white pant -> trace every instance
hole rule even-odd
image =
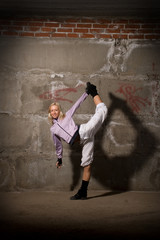
[[[105,119],[107,115],[107,108],[105,104],[103,103],[99,103],[96,107],[95,113],[89,121],[85,124],[81,124],[79,130],[80,139],[83,146],[82,153],[81,166],[83,167],[88,165],[92,163],[93,161],[94,143],[94,137],[97,132],[101,126]]]

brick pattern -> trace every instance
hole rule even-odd
[[[140,19],[127,19],[105,18],[88,18],[84,17],[78,18],[71,18],[67,17],[65,18],[60,18],[54,19],[48,18],[44,19],[40,18],[10,18],[0,19],[0,36],[23,37],[53,38],[78,38],[101,39],[149,39],[153,40],[156,39],[160,39],[160,19],[152,19],[148,20]]]

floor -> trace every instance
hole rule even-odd
[[[87,200],[70,200],[70,196],[76,192],[64,191],[31,191],[14,192],[0,192],[0,232],[3,237],[2,239],[11,239],[16,238],[20,239],[24,238],[33,239],[56,239],[63,237],[66,239],[96,239],[104,237],[111,239],[130,239],[139,240],[143,238],[148,239],[160,239],[160,192],[152,192],[148,191],[144,192],[132,191],[127,192],[97,191],[89,191]]]

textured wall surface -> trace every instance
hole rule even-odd
[[[31,37],[38,37],[55,38],[59,37],[64,38],[72,38],[111,39],[160,39],[160,19],[155,16],[155,18],[145,18],[141,17],[133,18],[125,17],[121,18],[113,17],[108,18],[104,17],[73,17],[69,16],[63,17],[54,16],[52,17],[31,17],[11,17],[1,17],[0,22],[1,26],[0,31],[0,36],[8,36]]]
[[[60,102],[65,113],[84,91],[86,82],[89,81],[97,85],[98,91],[108,108],[108,116],[103,126],[97,134],[95,144],[95,158],[92,169],[92,177],[90,183],[90,189],[104,189],[160,190],[160,98],[160,41],[154,37],[151,41],[145,37],[141,39],[135,37],[119,38],[113,36],[109,38],[93,38],[89,36],[84,39],[79,36],[75,38],[69,38],[45,37],[26,36],[11,34],[1,34],[0,43],[0,141],[0,190],[10,190],[34,188],[57,189],[75,189],[81,181],[82,170],[80,166],[81,152],[81,147],[75,144],[71,149],[67,144],[63,143],[64,150],[63,157],[64,163],[62,169],[57,170],[55,166],[56,159],[55,150],[50,133],[50,126],[47,119],[48,106],[55,101]],[[92,97],[89,96],[77,111],[75,115],[75,121],[80,124],[89,120],[95,109]],[[8,29],[8,23],[3,21],[1,29]],[[136,27],[134,25],[128,34],[132,34]],[[140,34],[137,29],[137,37]],[[159,26],[157,22],[156,28]]]

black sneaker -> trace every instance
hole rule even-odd
[[[75,195],[70,198],[70,200],[86,200],[87,198],[87,193],[86,192],[84,193],[80,191],[82,190],[79,190]]]
[[[69,199],[71,200],[86,200],[87,198],[88,197],[82,196],[78,195],[80,194],[76,194]]]

